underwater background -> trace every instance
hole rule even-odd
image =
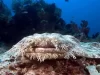
[[[89,35],[92,36],[90,35],[97,33],[95,32],[100,32],[100,3],[99,5],[100,1],[98,0],[70,0],[67,2],[64,1],[66,0],[44,0],[48,3],[56,3],[57,7],[61,8],[62,12],[62,15],[61,15],[63,19],[64,19],[66,23],[68,23],[72,20],[73,21],[75,21],[79,26],[82,19],[83,21],[83,19],[88,21],[89,25],[88,25],[90,28],[91,29]],[[4,0],[4,2],[11,10],[11,2],[13,1],[9,0]]]
[[[84,42],[91,41],[95,41],[100,42],[100,7],[99,0],[62,0],[0,0],[0,37],[0,41],[1,41],[7,44],[12,44],[12,45],[16,43],[21,39],[26,36],[36,33],[42,33],[47,32],[52,33],[54,32],[64,34],[69,34],[74,36],[79,39],[79,40]]]

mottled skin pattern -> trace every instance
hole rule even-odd
[[[0,74],[5,75],[7,75],[4,73],[11,73],[15,75],[22,73],[22,75],[36,75],[37,70],[34,70],[33,72],[33,67],[31,67],[37,64],[38,63],[34,63],[38,61],[39,62],[43,63],[44,62],[48,60],[52,60],[67,59],[73,59],[73,60],[77,58],[75,57],[84,57],[88,58],[91,57],[92,59],[92,55],[87,54],[84,50],[85,49],[80,46],[80,42],[77,39],[72,36],[68,35],[63,35],[55,33],[45,33],[41,34],[35,34],[24,38],[15,45],[8,51],[2,55],[1,54],[0,60],[1,58],[0,69],[1,69]],[[51,70],[49,75],[52,75],[52,74]],[[53,71],[53,75],[56,75],[54,72]],[[46,62],[44,66],[46,66],[47,63]],[[94,58],[98,55],[94,56],[96,55],[93,56]],[[31,72],[33,74],[28,74]],[[38,64],[42,65],[40,63]],[[37,69],[40,70],[40,69],[41,68]],[[24,65],[24,69],[23,67]],[[30,71],[29,69],[30,67]],[[43,75],[45,75],[44,73]]]

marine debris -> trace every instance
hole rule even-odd
[[[0,74],[3,75],[39,75],[89,75],[93,73],[89,73],[92,72],[90,68],[89,70],[89,66],[93,66],[98,67],[98,70],[96,68],[92,71],[97,73],[94,73],[100,75],[99,70],[99,66],[96,66],[100,64],[100,43],[95,42],[87,43],[80,42],[79,40],[74,37],[70,35],[63,35],[56,33],[44,33],[42,34],[36,34],[25,37],[15,45],[9,50],[1,55],[0,58],[1,62],[0,63]]]

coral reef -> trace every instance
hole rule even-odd
[[[43,0],[12,0],[12,9],[14,14],[12,17],[10,11],[7,7],[3,2],[3,0],[0,0],[0,71],[0,75],[100,75],[100,42],[100,36],[99,32],[93,35],[93,37],[89,37],[89,32],[90,28],[88,26],[88,21],[84,20],[81,21],[80,27],[74,22],[72,21],[68,24],[66,24],[64,20],[61,17],[61,9],[57,8],[55,3],[49,4],[48,4]],[[6,45],[10,47],[16,43],[18,43],[11,48],[11,49],[6,52],[5,52],[9,47],[6,47]],[[62,34],[70,34],[71,35],[60,35]],[[86,41],[91,41],[93,42],[84,43],[84,42],[88,42]],[[35,33],[42,33],[44,34],[33,34]],[[44,33],[45,32],[50,32],[48,33]],[[4,52],[6,53],[1,54],[3,52]],[[68,1],[70,0],[66,0],[64,1]],[[57,34],[60,33],[62,33],[61,34]],[[84,41],[83,42],[79,42],[82,41]],[[4,42],[4,44],[1,43]],[[58,33],[53,33],[56,32]]]
[[[91,41],[100,42],[100,33],[98,32],[96,33],[92,36],[92,37]]]
[[[12,44],[12,45],[16,43],[24,37],[37,32],[37,33],[48,32],[53,32],[57,31],[61,32],[62,31],[63,33],[65,23],[63,19],[61,17],[61,9],[57,8],[55,4],[54,3],[50,4],[45,3],[45,1],[43,0],[34,1],[28,0],[12,0],[12,9],[14,13],[14,14],[11,18],[9,22],[9,23],[6,24],[6,27],[1,27],[2,29],[4,28],[5,30],[1,32],[6,32],[1,34],[3,35],[0,36],[2,41],[6,42],[4,43]]]
[[[93,40],[94,39],[98,37],[100,33],[98,32],[92,35]]]
[[[10,15],[10,11],[7,7],[3,2],[3,0],[0,0],[0,9],[1,7],[0,14],[1,12],[0,17],[0,41],[2,41],[7,44],[11,44],[12,45],[16,43],[24,37],[30,35],[34,34],[35,33],[45,33],[43,32],[55,33],[53,32],[64,34],[69,34],[74,36],[80,40],[81,41],[90,41],[90,39],[97,39],[95,38],[98,34],[91,38],[88,34],[89,34],[90,27],[89,29],[88,25],[88,21],[84,20],[82,20],[80,26],[81,26],[80,29],[76,23],[72,21],[68,24],[66,24],[64,20],[61,17],[62,10],[61,9],[57,7],[55,3],[49,4],[47,3],[43,0],[32,0],[34,1],[30,0],[12,0],[12,9],[14,14],[13,15],[13,16]],[[97,40],[92,40],[95,41],[99,41]]]
[[[90,28],[86,26],[88,26],[88,21],[84,20],[80,21],[82,22],[81,25],[81,30],[85,35],[87,38],[89,33]]]
[[[75,22],[71,21],[69,25],[68,23],[66,26],[66,33],[74,35],[75,34],[81,33],[80,32],[80,30],[78,26]]]
[[[79,40],[74,37],[70,35],[63,35],[56,33],[45,33],[41,34],[36,34],[25,37],[15,45],[8,51],[2,54],[0,57],[1,62],[0,63],[0,74],[3,75],[11,74],[12,75],[48,75],[84,75],[88,75],[92,74],[90,69],[88,67],[92,65],[96,65],[100,64],[100,43],[95,43],[97,42],[91,43],[85,43],[81,42],[80,44]],[[99,74],[95,68],[94,70],[96,70],[95,73],[95,74]],[[98,68],[99,70],[99,66],[97,66]]]
[[[65,29],[66,33],[74,36],[80,40],[81,41],[89,41],[87,40],[91,37],[87,36],[89,35],[90,28],[88,26],[88,21],[84,20],[82,20],[79,28],[78,26],[75,22],[71,21],[69,25],[68,23],[65,27]]]

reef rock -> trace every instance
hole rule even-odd
[[[15,45],[9,50],[1,55],[0,56],[0,75],[90,75],[91,69],[87,68],[90,66],[93,65],[97,66],[96,65],[100,64],[100,43],[95,42],[91,43],[85,43],[79,42],[79,40],[74,37],[70,35],[63,35],[56,33],[44,33],[42,34],[36,34],[28,36],[24,38]],[[94,73],[99,75],[99,74],[98,70],[95,67],[96,73]]]

